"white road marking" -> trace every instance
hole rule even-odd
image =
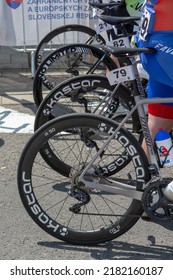
[[[35,116],[30,115],[25,113],[21,113],[11,109],[5,108],[0,106],[0,132],[3,133],[33,133],[34,129],[34,124]]]

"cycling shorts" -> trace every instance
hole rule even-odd
[[[142,53],[140,56],[144,69],[148,72],[149,76],[148,93],[148,98],[153,98],[158,97],[162,98],[169,97],[173,97],[173,38],[173,32],[156,32],[149,35],[149,36],[146,42],[141,40],[137,43],[139,47],[151,47],[156,48],[157,52],[153,54],[148,54]],[[162,104],[148,104],[148,112],[153,115],[160,117],[169,119],[173,119],[173,103],[166,103]]]

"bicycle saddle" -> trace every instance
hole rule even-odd
[[[120,2],[103,3],[101,3],[89,2],[89,5],[96,8],[100,9],[111,8],[117,6],[125,6],[125,2],[124,1],[120,1]]]
[[[112,25],[123,24],[128,24],[130,22],[140,20],[140,17],[135,16],[121,17],[116,16],[112,16],[102,15],[102,14],[98,16],[100,19],[107,23]]]
[[[136,56],[143,52],[146,53],[155,53],[156,51],[156,49],[152,48],[134,48],[126,47],[128,48],[118,47],[111,47],[107,46],[103,45],[105,46],[101,46],[102,49],[108,52],[117,56],[118,57],[119,57]]]

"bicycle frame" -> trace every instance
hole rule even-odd
[[[134,106],[132,110],[128,112],[117,128],[108,139],[95,155],[92,159],[84,169],[79,177],[79,182],[82,182],[86,187],[93,188],[114,193],[119,194],[139,200],[143,197],[141,191],[137,191],[134,186],[132,186],[118,182],[114,180],[106,179],[104,183],[88,182],[84,177],[86,173],[92,166],[96,159],[99,157],[109,144],[111,140],[115,137],[117,133],[123,126],[130,117],[131,117],[135,110],[137,109],[142,129],[146,143],[149,155],[150,162],[149,167],[152,172],[154,176],[160,179],[161,176],[154,149],[148,125],[144,108],[144,105],[148,104],[165,103],[173,103],[173,98],[154,98],[150,99],[144,98],[142,100],[140,95],[142,88],[140,88],[139,79],[138,81],[139,75],[135,63],[133,68],[135,72],[136,80],[132,81],[134,85],[134,97],[136,105]],[[145,183],[143,189],[148,185]],[[117,91],[115,87],[114,93]],[[121,84],[120,82],[117,86]]]
[[[122,31],[121,32],[122,34],[116,36],[118,37],[113,40],[115,42],[117,42],[117,45],[118,47],[121,41],[122,47],[130,47],[130,42],[129,35],[124,24],[120,24],[114,25],[108,24],[102,20],[104,24],[110,26],[110,29],[106,30],[107,39],[106,40],[106,45],[110,45],[110,44],[112,41],[112,40],[109,35],[109,31],[113,30],[113,33],[114,31],[116,35],[116,30]],[[109,52],[105,52],[105,53],[101,59],[99,60],[94,64],[92,66],[88,72],[85,74],[91,74],[96,70],[99,65],[103,60],[105,57],[105,56],[109,55]],[[73,63],[71,67],[74,67],[79,59],[80,59],[81,55],[79,55]],[[93,38],[89,38],[85,43],[85,44],[89,44],[89,45],[93,42]],[[100,35],[101,31],[100,33],[97,33],[97,36]],[[99,19],[99,14],[98,17]],[[104,29],[103,31],[105,31]],[[120,42],[118,41],[120,40]]]

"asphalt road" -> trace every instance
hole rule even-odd
[[[173,260],[173,223],[167,223],[161,224],[139,220],[135,226],[125,234],[117,239],[101,245],[95,246],[74,246],[53,238],[46,233],[33,222],[26,212],[20,200],[18,192],[16,176],[18,163],[21,152],[26,142],[31,134],[11,133],[0,133],[0,168],[1,172],[0,181],[0,238],[0,259],[3,260],[64,260],[125,260]],[[35,110],[34,106],[18,105],[10,105],[15,111],[28,113],[34,115]]]

